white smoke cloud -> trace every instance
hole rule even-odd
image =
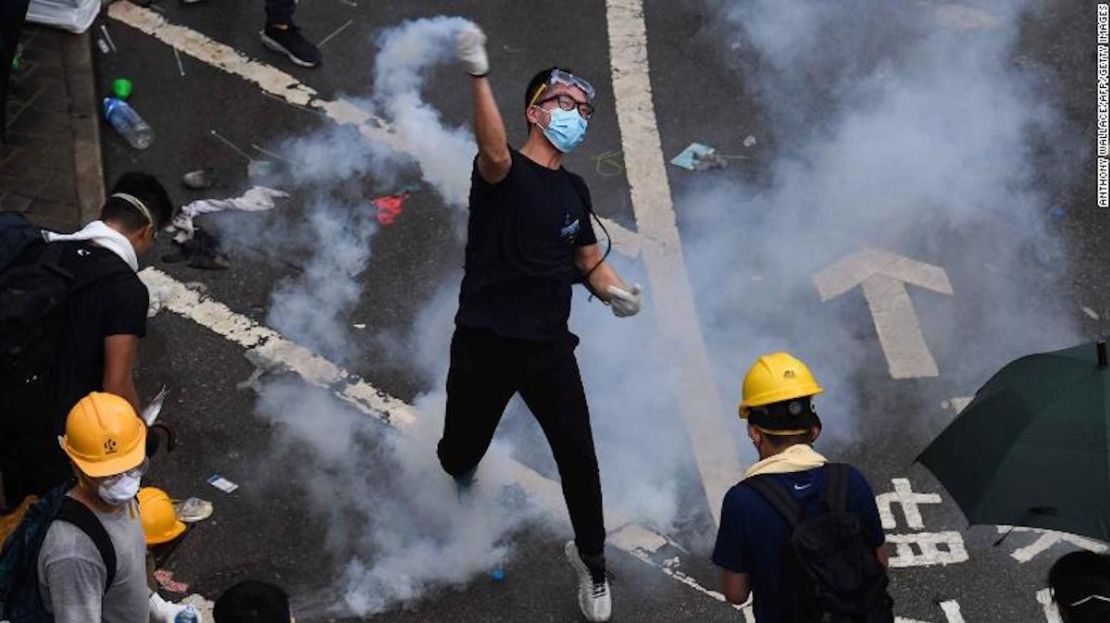
[[[818,270],[863,247],[878,247],[945,267],[957,288],[954,299],[912,290],[925,335],[947,381],[967,394],[1008,359],[1031,350],[1062,347],[1078,339],[1073,315],[1063,313],[1065,259],[1048,217],[1054,195],[1074,181],[1074,171],[1057,167],[1076,139],[1038,67],[1015,60],[1022,16],[1039,5],[1023,0],[992,2],[984,9],[930,3],[822,2],[814,0],[757,0],[742,3],[712,2],[728,60],[738,68],[768,125],[761,130],[775,151],[756,182],[732,181],[704,185],[676,197],[691,272],[699,298],[708,341],[715,346],[721,387],[734,385],[757,354],[790,348],[809,363],[829,391],[819,404],[826,419],[825,435],[841,441],[857,440],[858,426],[875,421],[859,386],[861,373],[879,349],[868,314],[842,318],[847,302],[820,303],[812,279]]]
[[[1045,223],[1048,202],[1037,150],[1066,148],[1069,136],[1033,68],[1010,63],[1022,2],[992,8],[996,19],[974,29],[952,29],[950,22],[921,20],[922,9],[855,1],[756,0],[744,3],[711,2],[728,51],[742,65],[767,119],[775,153],[757,184],[719,177],[675,198],[697,303],[726,404],[733,403],[745,367],[760,353],[788,348],[809,362],[832,397],[822,404],[827,438],[855,440],[861,371],[877,350],[867,317],[846,317],[818,301],[811,277],[818,269],[864,246],[880,247],[944,265],[958,285],[975,282],[979,291],[952,300],[915,296],[934,352],[967,390],[1005,357],[1074,336],[1052,301],[1028,296],[1031,289],[1060,272],[1059,247]],[[443,420],[443,384],[458,284],[454,277],[427,302],[406,335],[378,339],[409,362],[428,393],[417,402],[423,418],[413,436],[396,436],[320,394],[278,380],[262,390],[257,412],[279,424],[282,442],[311,456],[310,490],[328,519],[328,547],[348,560],[338,585],[345,611],[364,616],[416,598],[435,587],[461,584],[501,563],[510,553],[512,532],[538,517],[536,510],[505,494],[508,456],[554,476],[549,450],[522,405],[509,406],[498,442],[480,466],[477,499],[456,507],[454,486],[438,465],[433,448]],[[299,164],[293,175],[300,196],[310,197],[307,223],[263,233],[289,237],[305,255],[304,272],[275,288],[268,321],[295,340],[341,362],[356,357],[346,318],[363,295],[359,277],[369,264],[375,231],[363,191],[390,187],[407,175],[417,174],[440,194],[456,222],[462,222],[475,146],[469,128],[448,126],[420,94],[429,69],[451,59],[460,18],[435,18],[404,23],[378,37],[374,95],[360,104],[387,119],[408,149],[405,155],[368,142],[349,127],[290,140],[282,151]],[[648,288],[645,314],[622,322],[577,290],[571,325],[583,339],[578,352],[590,407],[606,505],[666,532],[699,510],[683,502],[701,495],[670,379],[665,348],[657,344]],[[631,281],[646,282],[640,265],[617,257],[610,258]],[[984,269],[1008,278],[966,279]]]

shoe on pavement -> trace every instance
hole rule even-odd
[[[265,46],[277,52],[286,54],[293,63],[306,67],[316,67],[322,62],[322,56],[318,48],[304,37],[297,26],[291,23],[284,29],[268,24],[260,33],[260,37]]]
[[[583,615],[589,622],[605,622],[610,620],[612,608],[611,603],[610,585],[603,569],[596,573],[592,573],[579,554],[573,539],[565,545],[565,553],[567,561],[576,573],[578,581],[578,602]]]

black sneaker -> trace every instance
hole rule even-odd
[[[277,52],[286,54],[293,63],[306,67],[316,67],[321,63],[322,57],[318,48],[302,36],[298,27],[291,23],[284,29],[278,28],[272,25],[267,25],[264,30],[260,32],[260,37],[265,46]]]

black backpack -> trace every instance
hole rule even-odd
[[[866,543],[858,517],[848,509],[848,493],[849,467],[843,464],[829,464],[825,467],[827,478],[821,501],[823,512],[809,517],[787,487],[770,475],[755,476],[744,481],[770,503],[789,523],[792,529],[786,559],[790,581],[795,588],[793,616],[788,623],[893,623],[893,602],[887,591],[889,581],[886,570],[876,557],[875,550]]]
[[[80,280],[61,266],[60,261],[67,248],[76,243],[46,243],[37,227],[20,214],[0,211],[0,388],[15,392],[37,383],[41,384],[55,363],[65,332],[65,303],[72,293],[112,274],[129,270],[128,266],[117,258],[90,253],[88,266]]]
[[[106,568],[105,593],[113,583],[117,570],[116,551],[108,533],[94,513],[83,504],[66,495],[74,483],[70,482],[51,490],[29,507],[16,529],[7,539],[0,550],[0,620],[15,623],[39,623],[52,621],[53,617],[46,611],[39,588],[38,560],[41,547],[52,522],[59,520],[73,524],[89,536],[99,552]]]

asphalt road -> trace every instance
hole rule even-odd
[[[941,496],[921,502],[919,525],[895,503],[889,534],[912,541],[920,562],[891,572],[898,616],[921,621],[1044,621],[1035,593],[1044,588],[1048,565],[1074,545],[1060,542],[1022,562],[1012,556],[1045,536],[1018,531],[999,544],[995,526],[969,527],[942,487],[913,459],[956,413],[950,399],[972,394],[990,371],[1025,351],[1069,346],[1102,329],[1080,306],[1106,314],[1110,296],[1103,284],[1105,215],[1095,207],[1091,147],[1094,141],[1094,3],[1053,2],[1016,22],[1017,43],[998,59],[999,67],[1035,70],[1037,100],[1060,116],[1062,129],[1020,154],[976,154],[965,167],[982,167],[988,189],[995,159],[1029,184],[1035,199],[1005,207],[969,202],[967,212],[903,213],[901,224],[878,216],[837,232],[819,194],[796,220],[752,211],[782,209],[782,159],[812,151],[813,137],[864,104],[839,102],[838,69],[811,55],[811,96],[819,113],[807,120],[787,119],[750,54],[755,42],[712,2],[649,0],[644,8],[656,120],[666,160],[692,142],[706,142],[728,156],[728,168],[694,173],[666,166],[707,349],[723,404],[736,401],[741,373],[758,352],[781,348],[797,351],[831,380],[821,406],[829,433],[817,448],[863,469],[878,495],[894,491],[893,479],[907,479],[913,491]],[[373,501],[346,512],[347,495],[329,498],[331,487],[347,487],[351,473],[297,438],[299,427],[279,418],[260,416],[257,389],[239,385],[257,371],[240,346],[178,314],[163,311],[152,319],[141,350],[140,393],[151,397],[163,383],[172,391],[162,417],[178,431],[178,450],[155,464],[149,479],[176,497],[199,496],[215,501],[215,516],[192,530],[164,565],[193,592],[211,598],[236,580],[251,577],[279,582],[293,593],[299,620],[343,617],[327,611],[344,589],[343,571],[354,557],[370,564],[388,547],[366,536],[375,530]],[[605,4],[580,0],[551,3],[302,1],[296,19],[316,41],[352,22],[324,45],[325,65],[315,70],[296,68],[260,45],[261,3],[208,1],[191,6],[163,0],[155,5],[167,19],[281,69],[329,99],[371,96],[376,35],[409,19],[456,14],[475,20],[489,33],[492,78],[515,145],[524,135],[516,114],[523,84],[535,70],[559,62],[594,80],[600,94],[588,141],[566,164],[587,179],[599,214],[633,231],[636,227],[612,93]],[[156,130],[153,147],[136,152],[105,127],[104,150],[107,178],[137,167],[162,176],[176,202],[235,196],[249,186],[245,159],[209,135],[212,129],[246,151],[253,144],[281,153],[288,139],[331,131],[333,121],[262,94],[258,86],[183,54],[184,77],[168,45],[113,19],[104,19],[118,51],[97,56],[100,89],[122,75],[136,84],[132,103]],[[591,396],[607,495],[683,547],[679,570],[711,590],[718,584],[707,549],[712,520],[700,489],[696,465],[677,416],[637,421],[611,412],[638,408],[605,398],[616,385],[665,414],[687,397],[652,393],[662,354],[656,345],[628,344],[629,356],[608,358],[599,352],[652,336],[653,313],[620,327],[579,292],[573,328],[584,337],[586,384]],[[456,286],[462,257],[458,215],[425,183],[392,226],[354,236],[373,248],[354,303],[343,309],[344,343],[333,358],[384,392],[408,402],[439,388],[434,357],[445,352],[447,333],[426,330],[429,301]],[[392,603],[375,620],[541,621],[576,620],[572,578],[560,557],[568,525],[533,521],[511,534],[504,582],[476,570]],[[172,248],[164,239],[146,263],[196,288],[238,313],[263,324],[273,311],[276,285],[319,278],[306,268],[328,240],[296,244],[272,232],[306,230],[320,191],[297,188],[292,202],[271,213],[209,215],[198,222],[220,232],[233,264],[226,272],[201,271],[161,260]],[[815,289],[785,287],[862,246],[876,246],[945,268],[954,296],[912,289],[910,298],[940,376],[892,380],[867,303],[857,290],[823,303]],[[615,621],[735,620],[737,611],[612,547]],[[397,479],[397,464],[372,428],[348,450],[370,485],[355,492],[420,496],[444,484]],[[1007,11],[923,2],[903,10],[964,34],[968,47],[999,33],[989,18]],[[434,70],[422,95],[452,125],[467,123],[469,98],[465,76],[449,65]],[[550,476],[554,467],[524,409],[512,407],[501,432],[523,462]],[[832,48],[876,24],[865,2],[851,2],[816,36]],[[410,166],[394,180],[364,176],[336,183],[335,192],[353,205],[420,177]],[[188,191],[176,182],[184,172],[212,167],[219,183],[207,192]],[[229,496],[204,483],[215,472],[241,485]],[[881,66],[889,43],[876,34],[866,60]],[[354,542],[337,528],[343,519],[371,526]],[[665,511],[637,504],[656,483]],[[265,376],[322,396],[290,373]],[[949,544],[931,558],[918,549],[930,537]],[[751,451],[737,422],[734,446],[750,462]],[[618,266],[644,279],[637,261],[616,257]],[[424,568],[458,564],[427,553]],[[765,253],[775,247],[796,253],[798,266],[781,266],[790,253]],[[905,117],[930,129],[930,110]],[[456,515],[456,499],[445,496],[442,516]],[[371,228],[368,202],[354,227]],[[287,172],[267,181],[280,188],[294,174]],[[623,490],[638,472],[647,481]]]

